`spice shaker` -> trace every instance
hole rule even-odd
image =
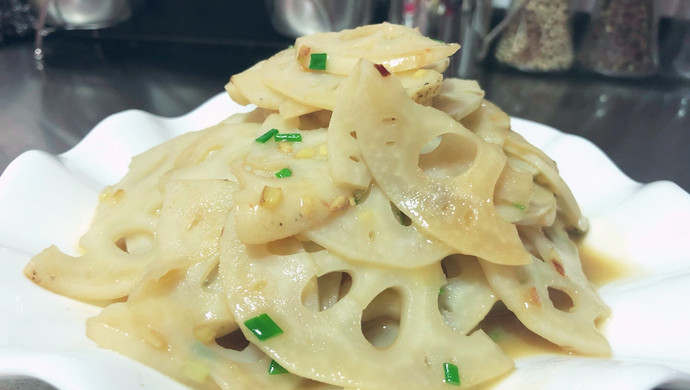
[[[0,43],[4,42],[5,38],[23,37],[33,32],[36,22],[36,11],[27,0],[0,0]]]
[[[573,63],[574,57],[571,16],[569,12],[569,0],[514,0],[508,14],[503,22],[504,26],[497,27],[501,32],[495,47],[494,56],[498,62],[525,71],[545,72],[562,71],[569,69]]]
[[[585,33],[578,54],[579,64],[584,68],[605,75],[623,77],[638,77],[652,75],[658,71],[658,57],[657,32],[658,22],[654,8],[654,0],[599,0],[594,7],[590,24]]]

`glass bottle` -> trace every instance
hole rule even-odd
[[[569,12],[569,0],[514,0],[508,14],[503,22],[505,26],[496,26],[502,31],[494,50],[494,57],[498,62],[521,70],[543,72],[563,71],[569,69],[573,63],[574,54],[571,16]]]
[[[658,71],[658,55],[657,34],[658,22],[654,8],[654,0],[600,0],[595,4],[590,24],[584,35],[581,46],[578,51],[578,62],[584,68],[605,75],[623,77],[638,77],[652,75]]]

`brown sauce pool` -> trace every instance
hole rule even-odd
[[[522,357],[538,355],[550,355],[571,356],[575,355],[573,352],[566,350],[534,333],[522,324],[513,313],[506,309],[501,311],[500,308],[487,316],[480,324],[480,328],[496,342],[506,354],[514,360]],[[612,281],[639,274],[640,270],[600,254],[593,250],[582,245],[577,245],[584,273],[595,286],[600,287]],[[479,389],[490,389],[499,383],[504,378],[499,378],[480,386]],[[599,330],[605,325],[605,320],[598,324]]]

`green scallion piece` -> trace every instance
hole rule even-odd
[[[526,208],[526,206],[518,203],[513,203],[513,207],[514,207],[520,210],[525,210]]]
[[[499,331],[494,331],[490,333],[489,336],[493,341],[497,341],[503,338],[503,333]]]
[[[255,139],[255,141],[261,143],[265,143],[279,133],[278,129],[273,128],[265,133],[259,137]]]
[[[357,190],[353,192],[353,197],[355,205],[358,205],[362,203],[362,198],[363,198],[365,194],[363,190]]]
[[[302,142],[302,138],[301,134],[297,133],[283,133],[281,134],[275,134],[274,138],[277,141],[298,142]]]
[[[271,360],[268,370],[268,374],[271,375],[276,375],[288,373],[288,370],[283,367],[278,363],[274,360]]]
[[[325,53],[311,53],[310,58],[309,69],[316,70],[326,70],[327,54]]]
[[[461,385],[460,377],[458,367],[454,364],[445,362],[443,363],[444,375],[444,382],[448,384],[459,386]]]
[[[279,335],[283,333],[283,330],[266,314],[264,313],[252,318],[245,321],[244,324],[259,340],[263,341],[269,338]]]
[[[292,170],[291,172],[290,168],[284,168],[279,171],[275,173],[275,176],[279,178],[286,178],[292,176]]]

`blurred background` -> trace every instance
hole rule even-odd
[[[230,76],[292,44],[296,35],[386,21],[414,26],[433,38],[463,44],[447,72],[449,76],[479,79],[489,98],[512,115],[540,122],[589,139],[598,145],[633,179],[646,182],[668,178],[690,190],[690,69],[690,0],[258,0],[0,0],[0,170],[24,150],[37,148],[58,154],[70,148],[107,115],[134,107],[164,116],[180,116],[221,91]]]

